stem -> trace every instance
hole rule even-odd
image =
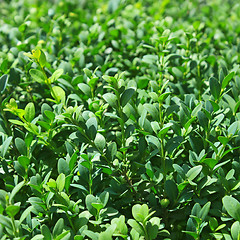
[[[89,175],[89,194],[92,194],[92,164],[90,164]]]
[[[13,228],[14,236],[17,237],[18,237],[18,232],[16,228],[15,221],[14,223],[14,219],[12,216],[11,219]]]
[[[73,224],[72,220],[67,212],[66,211],[66,215],[72,228],[74,232],[75,234],[76,232],[76,230]]]

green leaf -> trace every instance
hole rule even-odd
[[[122,94],[120,98],[120,103],[123,108],[129,101],[132,97],[135,92],[135,89],[131,88],[129,88],[125,90]]]
[[[35,115],[35,107],[33,103],[31,102],[27,104],[25,108],[25,111],[24,116],[27,121],[30,122],[34,119]]]
[[[94,117],[92,117],[88,119],[86,123],[86,128],[87,126],[86,132],[89,138],[93,140],[95,139],[97,132],[98,126],[97,119]]]
[[[94,142],[97,148],[101,150],[102,152],[104,148],[105,148],[106,142],[106,141],[103,135],[99,133],[97,133],[95,138]]]
[[[63,218],[60,218],[55,225],[53,229],[53,237],[54,239],[63,232],[64,225],[64,221]]]
[[[9,75],[5,74],[1,76],[0,81],[0,94],[4,94],[2,93],[5,91],[8,81],[8,76]]]
[[[51,81],[52,83],[59,79],[60,77],[64,72],[64,70],[62,69],[58,69],[52,74],[51,79]]]
[[[83,233],[93,240],[99,240],[98,235],[98,234],[93,232],[93,231],[88,230],[84,230],[84,232]]]
[[[208,130],[208,127],[209,121],[204,112],[200,111],[199,111],[197,115],[200,125],[202,126],[205,132],[209,131]]]
[[[28,168],[30,163],[30,159],[28,157],[24,156],[20,156],[18,157],[18,161],[26,170]]]
[[[43,73],[43,72],[37,69],[31,69],[29,72],[34,81],[41,83],[44,83],[46,79],[46,77]]]
[[[10,216],[11,218],[15,218],[14,217],[20,210],[20,206],[13,205],[9,205],[5,210],[9,217]]]
[[[70,230],[66,231],[62,233],[53,240],[69,240],[71,235]]]
[[[74,240],[83,240],[85,238],[83,236],[79,235],[75,235],[74,238]]]
[[[54,86],[52,89],[51,93],[52,97],[56,100],[57,103],[64,103],[66,98],[65,92],[62,88],[58,86]]]
[[[13,137],[11,136],[12,137],[8,137],[3,143],[0,149],[0,151],[1,157],[5,157],[6,154],[11,142]]]
[[[75,153],[71,156],[71,158],[69,162],[69,167],[70,171],[72,171],[78,159],[78,157],[77,152],[73,152]]]
[[[33,206],[29,206],[29,207],[25,209],[21,215],[20,220],[19,219],[20,224],[26,219],[29,214],[33,211],[34,207]]]
[[[230,137],[234,135],[235,135],[235,134],[239,127],[239,121],[236,121],[232,123],[229,127],[227,131],[228,131],[228,136]]]
[[[146,141],[150,144],[158,148],[159,150],[161,147],[161,145],[159,139],[156,137],[151,135],[147,135],[146,137]]]
[[[156,217],[152,219],[154,219],[154,220],[150,222],[151,221],[147,222],[147,226],[146,227],[148,235],[150,240],[153,240],[157,238],[159,227],[160,223],[160,219]]]
[[[192,181],[193,180],[199,175],[202,170],[202,166],[200,165],[198,166],[196,166],[192,168],[188,171],[186,175],[187,179]]]
[[[42,224],[41,231],[42,235],[44,236],[44,240],[52,240],[52,235],[48,227],[44,224],[43,226]]]
[[[117,153],[117,144],[115,142],[111,142],[113,143],[110,143],[107,147],[106,155],[109,160],[113,161]]]
[[[79,83],[78,86],[81,91],[86,95],[89,97],[91,97],[91,90],[90,86],[84,83]]]
[[[23,126],[26,125],[22,122],[18,120],[10,119],[9,118],[9,122],[10,122],[17,125]]]
[[[24,140],[18,137],[15,139],[15,143],[16,147],[20,154],[25,155],[27,155],[27,147]]]
[[[158,60],[158,56],[156,55],[144,55],[142,61],[145,63],[152,64],[156,64]]]
[[[104,192],[100,194],[99,199],[103,205],[104,208],[106,206],[109,199],[109,193],[105,191]]]
[[[163,103],[166,98],[173,93],[170,92],[167,92],[162,94],[158,97],[158,101],[161,103]]]
[[[235,73],[233,72],[230,73],[223,79],[222,84],[222,89],[224,90],[229,83],[233,77]]]
[[[20,189],[24,186],[25,182],[26,181],[21,181],[23,182],[18,183],[13,189],[11,193],[9,198],[9,202],[12,203],[14,196],[18,193],[16,192],[20,191]]]
[[[66,175],[66,177],[69,173],[70,175],[70,169],[68,163],[62,158],[61,157],[58,161],[58,173],[60,174],[62,173]]]
[[[178,196],[179,192],[176,184],[173,180],[167,180],[164,185],[165,192],[171,202],[173,202],[177,201]]]
[[[39,63],[42,68],[46,65],[46,58],[45,53],[41,50],[40,49],[41,53],[39,59]]]
[[[197,233],[189,231],[181,231],[191,236],[195,239],[197,239],[199,237]]]
[[[177,78],[182,78],[183,77],[183,73],[178,67],[174,67],[173,66],[172,71]]]
[[[146,103],[145,105],[144,103],[144,108],[149,112],[153,119],[153,120],[158,121],[159,119],[159,113],[156,107],[152,104],[150,104]]]
[[[137,204],[133,206],[132,209],[132,214],[135,220],[137,220],[139,222],[143,222],[145,220],[149,213],[149,209],[147,205],[146,204],[140,205],[141,204]]]
[[[225,208],[229,215],[235,219],[235,220],[240,221],[240,205],[239,201],[234,198],[230,196],[224,196],[222,200],[224,208]]]
[[[218,140],[225,146],[230,140],[230,139],[226,137],[220,136],[219,135]]]
[[[96,198],[95,196],[94,198],[94,196],[90,194],[86,196],[86,201],[85,199],[86,205],[86,206],[89,212],[94,216],[96,216],[97,212],[96,210],[92,205],[92,203],[96,203],[98,202]]]
[[[240,225],[239,221],[237,221],[233,223],[231,227],[231,233],[233,240],[239,240],[240,238]]]
[[[11,230],[12,230],[12,223],[10,219],[10,218],[7,217],[1,214],[0,215],[0,224],[1,224],[7,228]]]
[[[210,229],[213,231],[215,231],[215,230],[218,226],[218,222],[216,218],[214,217],[210,217],[209,222]]]
[[[202,221],[206,221],[205,220],[208,215],[210,209],[211,203],[212,202],[207,202],[202,208],[198,216]]]
[[[44,236],[42,234],[38,234],[36,235],[31,239],[33,240],[37,240],[44,239]]]
[[[220,94],[221,90],[221,87],[217,79],[213,77],[212,77],[209,79],[210,91],[215,100],[219,99]]]
[[[102,203],[92,203],[92,206],[96,209],[97,209],[98,212],[105,207],[103,205]]]
[[[103,95],[103,99],[112,107],[115,108],[117,107],[117,96],[111,93],[107,93]]]
[[[62,192],[65,186],[65,176],[62,172],[57,178],[56,180],[57,188],[59,192]]]
[[[134,219],[130,219],[126,222],[134,229],[142,236],[143,235],[144,237],[144,230],[142,226],[135,220]]]

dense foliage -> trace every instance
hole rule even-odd
[[[86,0],[39,1],[27,0],[1,1],[0,17],[0,239],[91,239],[95,240],[126,239],[138,240],[167,239],[227,239],[240,240],[240,235],[240,78],[240,3],[236,0],[189,1],[119,0],[102,1]]]

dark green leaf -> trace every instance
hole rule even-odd
[[[9,75],[5,74],[1,76],[0,81],[0,94],[4,94],[2,93],[5,91],[8,81],[8,76]]]
[[[219,99],[220,94],[221,90],[221,87],[217,79],[213,77],[212,76],[209,80],[210,89],[211,93],[215,100]]]
[[[131,88],[129,88],[125,90],[122,94],[120,98],[120,103],[122,107],[124,107],[132,97],[135,92],[135,89]]]

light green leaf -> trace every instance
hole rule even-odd
[[[58,86],[54,86],[52,89],[51,93],[52,97],[56,100],[57,103],[64,103],[66,98],[65,93],[65,92],[62,88]]]
[[[60,77],[64,72],[64,70],[62,69],[58,69],[52,74],[51,79],[51,81],[52,83],[58,79],[59,77],[60,79]]]
[[[13,217],[19,212],[20,208],[20,206],[13,205],[9,205],[5,210],[9,217],[10,216],[11,218],[15,218]]]
[[[25,108],[25,111],[24,116],[27,121],[30,122],[34,119],[35,115],[35,107],[33,103],[31,102],[27,104]]]
[[[41,83],[44,83],[46,79],[46,77],[40,70],[36,69],[31,69],[29,72],[34,81]]]
[[[117,96],[111,93],[107,93],[103,95],[103,98],[111,107],[116,108],[117,104]]]
[[[223,79],[222,84],[222,89],[224,90],[229,83],[233,77],[235,73],[233,72],[230,73]]]
[[[58,191],[61,192],[62,192],[65,186],[65,176],[62,172],[57,178],[56,182]]]
[[[200,165],[198,166],[194,166],[196,167],[190,168],[190,169],[187,173],[186,175],[187,179],[191,180],[191,181],[195,179],[200,173],[202,170],[202,166]]]
[[[230,196],[224,196],[222,200],[224,208],[225,208],[229,215],[235,219],[235,220],[240,221],[240,205],[239,201],[234,198]]]

